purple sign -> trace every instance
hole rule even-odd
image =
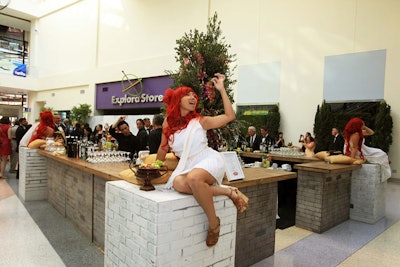
[[[124,78],[118,82],[114,82],[98,84],[96,86],[96,109],[131,109],[154,108],[158,108],[162,106],[163,97],[166,89],[170,87],[173,82],[169,76],[163,76],[147,78],[140,78],[134,75],[124,74]]]

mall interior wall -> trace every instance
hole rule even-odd
[[[32,22],[30,71],[34,77],[29,84],[22,84],[34,92],[29,94],[30,106],[37,102],[62,110],[68,109],[80,103],[91,104],[94,108],[94,92],[96,83],[119,81],[122,77],[122,71],[144,77],[165,75],[165,70],[177,70],[178,65],[175,61],[175,41],[191,29],[206,30],[208,18],[216,12],[221,23],[222,34],[231,46],[230,53],[237,55],[236,65],[241,66],[279,62],[279,105],[281,116],[281,129],[287,142],[291,141],[296,144],[298,135],[307,131],[312,132],[317,105],[322,104],[325,57],[330,56],[386,49],[384,98],[391,107],[394,124],[393,132],[394,140],[389,155],[392,162],[393,177],[399,178],[397,171],[400,167],[400,142],[398,138],[400,131],[399,121],[400,77],[398,73],[400,66],[400,2],[391,0],[331,0],[327,1],[313,0],[296,1],[290,0],[257,0],[253,1],[237,0],[190,0],[174,0],[170,1],[152,0],[143,1],[135,0],[82,0]],[[260,95],[267,95],[257,103],[247,103],[235,98],[236,104],[245,105],[269,103],[268,88],[259,84]],[[235,85],[234,91],[245,90]],[[236,72],[233,78],[239,79],[240,75]],[[32,111],[33,116],[37,116],[38,111]]]

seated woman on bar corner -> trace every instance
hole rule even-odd
[[[212,117],[208,116],[201,116],[196,110],[198,103],[198,97],[194,91],[188,87],[182,86],[174,90],[167,89],[163,100],[166,104],[166,118],[163,124],[163,132],[160,146],[157,153],[157,160],[163,161],[170,148],[180,159],[178,165],[167,182],[166,188],[170,189],[173,188],[180,193],[192,194],[204,211],[208,219],[209,228],[206,240],[206,245],[210,247],[215,245],[218,241],[220,229],[220,220],[216,213],[213,201],[213,196],[224,195],[229,197],[233,202],[238,210],[242,212],[246,210],[248,206],[248,198],[236,188],[221,186],[225,171],[223,158],[219,153],[208,146],[206,131],[210,129],[222,127],[236,118],[232,105],[226,92],[224,87],[225,75],[216,73],[212,81],[216,89],[220,92],[223,102],[224,110],[224,114]]]
[[[352,118],[346,125],[344,131],[344,137],[345,141],[344,148],[344,154],[352,158],[358,158],[365,159],[367,162],[381,165],[380,166],[381,172],[381,182],[385,181],[391,177],[391,172],[390,161],[387,154],[382,150],[378,148],[370,147],[365,145],[365,140],[364,136],[369,136],[374,134],[373,130],[366,126],[363,120],[359,118]]]

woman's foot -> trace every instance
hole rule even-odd
[[[233,202],[239,212],[244,212],[248,207],[248,197],[247,197],[241,192],[236,188],[230,188],[231,190],[229,197]]]
[[[212,247],[213,246],[218,242],[220,230],[220,220],[218,216],[217,219],[218,223],[216,227],[212,228],[214,229],[209,228],[207,236],[206,243],[208,247]]]

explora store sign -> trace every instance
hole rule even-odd
[[[165,91],[172,83],[172,79],[167,76],[163,76],[147,78],[140,78],[135,75],[123,73],[121,81],[117,82],[105,83],[96,85],[96,109],[122,109],[153,108],[157,108],[161,107]]]

